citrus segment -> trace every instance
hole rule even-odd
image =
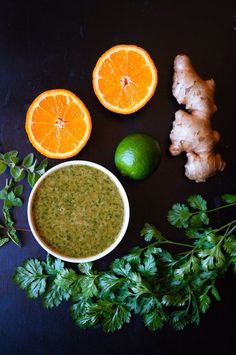
[[[56,89],[47,91],[39,95],[33,102],[29,108],[27,113],[25,126],[28,137],[33,146],[42,154],[48,157],[58,159],[63,159],[71,157],[79,153],[90,137],[92,125],[90,115],[86,107],[80,99],[70,91],[62,89]]]
[[[105,107],[114,112],[125,114],[129,114],[135,112],[145,105],[154,94],[157,84],[158,79],[156,67],[148,53],[143,49],[134,45],[118,45],[111,48],[100,57],[93,71],[93,86],[95,93],[99,100]]]

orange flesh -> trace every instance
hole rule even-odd
[[[107,51],[103,56],[101,56],[94,70],[94,75],[93,82],[95,92],[102,104],[106,107],[116,112],[127,111],[122,113],[129,113],[135,111],[145,105],[145,104],[153,94],[155,90],[157,82],[157,74],[155,66],[148,54],[142,49],[135,46],[121,46],[116,46]],[[142,51],[146,53],[146,56],[143,55]],[[117,51],[117,47],[122,48]],[[128,49],[121,49],[124,47]]]
[[[36,149],[46,156],[60,159],[72,156],[78,153],[86,143],[90,135],[91,129],[91,121],[89,113],[82,101],[72,93],[66,90],[59,89],[55,90],[51,90],[42,94],[37,97],[30,107],[27,113],[26,124],[26,129],[29,139]]]

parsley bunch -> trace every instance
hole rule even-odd
[[[47,159],[45,159],[39,164],[37,164],[37,159],[35,159],[33,154],[31,153],[26,156],[21,163],[16,150],[14,150],[4,154],[0,153],[0,175],[4,173],[9,167],[9,171],[11,178],[6,180],[5,185],[0,191],[0,200],[3,200],[3,206],[2,211],[4,222],[0,222],[0,229],[1,233],[0,238],[0,247],[7,243],[11,239],[16,245],[21,246],[21,241],[17,234],[17,230],[20,231],[30,231],[23,229],[14,227],[14,222],[11,215],[10,210],[14,207],[21,207],[23,203],[21,197],[23,190],[23,185],[17,185],[18,182],[22,180],[27,176],[27,181],[32,188],[42,174],[43,175],[47,166]]]
[[[25,290],[29,298],[41,298],[43,305],[47,308],[57,307],[64,300],[71,301],[70,311],[75,322],[80,328],[85,328],[102,326],[105,332],[110,332],[120,329],[123,324],[130,321],[132,313],[140,315],[143,319],[146,326],[151,330],[156,330],[167,324],[172,325],[175,329],[180,330],[190,323],[198,324],[202,313],[206,312],[213,298],[219,301],[220,297],[216,285],[217,278],[223,275],[232,264],[236,272],[236,241],[233,233],[236,226],[236,219],[216,228],[210,226],[209,215],[213,212],[226,208],[233,208],[236,204],[236,195],[225,194],[223,198],[225,205],[208,211],[206,201],[199,195],[194,195],[189,197],[186,204],[174,204],[168,214],[168,220],[174,226],[183,230],[186,236],[192,243],[173,242],[165,238],[153,225],[146,224],[140,233],[149,244],[144,247],[136,247],[127,255],[115,260],[106,272],[95,270],[92,263],[79,264],[76,270],[66,267],[63,261],[48,256],[46,262],[35,259],[26,260],[22,266],[17,267],[13,278],[20,288]],[[174,245],[184,249],[177,253],[172,253],[164,248],[165,245]]]

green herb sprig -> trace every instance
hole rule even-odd
[[[14,180],[14,181],[18,182],[22,180],[27,174],[27,181],[32,188],[36,182],[45,171],[48,163],[48,159],[44,159],[41,163],[37,165],[37,159],[35,159],[33,153],[28,154],[23,160],[21,164],[18,155],[18,151],[14,150],[8,152],[4,154],[0,152],[0,174],[4,173],[9,166],[10,170],[10,174]]]
[[[14,228],[14,221],[12,217],[10,212],[13,207],[21,207],[23,203],[21,196],[23,192],[23,185],[18,185],[17,183],[22,180],[27,174],[27,181],[32,188],[42,174],[43,175],[46,169],[48,161],[45,159],[39,164],[37,164],[37,159],[35,159],[33,154],[31,153],[26,156],[21,163],[16,150],[14,150],[4,154],[0,153],[0,175],[4,173],[9,167],[9,171],[11,178],[6,180],[5,185],[0,191],[0,200],[3,200],[3,205],[2,212],[4,221],[0,222],[0,248],[9,241],[11,240],[20,247],[21,243],[19,236],[17,235],[17,231],[30,231],[30,230],[19,228]]]
[[[23,192],[23,185],[16,186],[12,179],[6,181],[5,186],[0,192],[0,198],[4,201],[2,210],[4,221],[0,225],[1,232],[0,243],[0,247],[7,243],[11,239],[16,245],[21,246],[21,242],[14,227],[14,222],[10,213],[10,209],[14,206],[15,207],[20,207],[23,203],[20,197]]]
[[[199,195],[194,195],[189,197],[186,204],[174,204],[168,215],[168,220],[173,226],[183,229],[186,236],[192,243],[173,242],[165,238],[153,225],[146,224],[140,233],[147,242],[151,243],[144,247],[136,247],[127,255],[114,261],[107,271],[98,271],[93,269],[93,263],[78,264],[77,270],[65,267],[65,263],[48,255],[46,262],[35,259],[26,260],[22,266],[17,267],[13,279],[21,289],[25,290],[29,298],[41,298],[44,307],[51,308],[59,306],[63,300],[70,300],[72,304],[70,308],[72,317],[77,325],[83,329],[91,327],[102,326],[105,332],[112,332],[119,329],[126,323],[130,321],[132,313],[138,314],[143,318],[145,326],[152,330],[156,330],[168,324],[179,330],[192,323],[199,324],[201,314],[205,313],[210,306],[212,298],[219,301],[220,297],[216,284],[217,278],[223,275],[232,265],[236,272],[236,240],[233,233],[236,227],[235,219],[217,228],[209,226],[211,213],[225,208],[233,208],[236,204],[236,195],[227,194],[222,197],[226,204],[213,210],[207,210],[207,202]],[[172,253],[164,248],[163,245],[174,245],[181,248],[178,253]]]

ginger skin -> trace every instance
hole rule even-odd
[[[221,171],[225,168],[225,163],[222,159],[220,154],[214,154],[214,145],[219,141],[220,135],[217,131],[213,131],[211,127],[211,118],[217,110],[214,100],[214,95],[215,83],[213,79],[204,81],[199,76],[193,68],[188,56],[184,55],[177,55],[174,62],[174,72],[172,92],[179,104],[184,104],[189,113],[182,110],[176,111],[172,130],[170,134],[170,138],[172,143],[169,149],[171,154],[175,156],[185,151],[187,156],[187,162],[185,166],[185,174],[188,178],[197,182],[204,182],[208,177],[213,176],[217,171]]]

